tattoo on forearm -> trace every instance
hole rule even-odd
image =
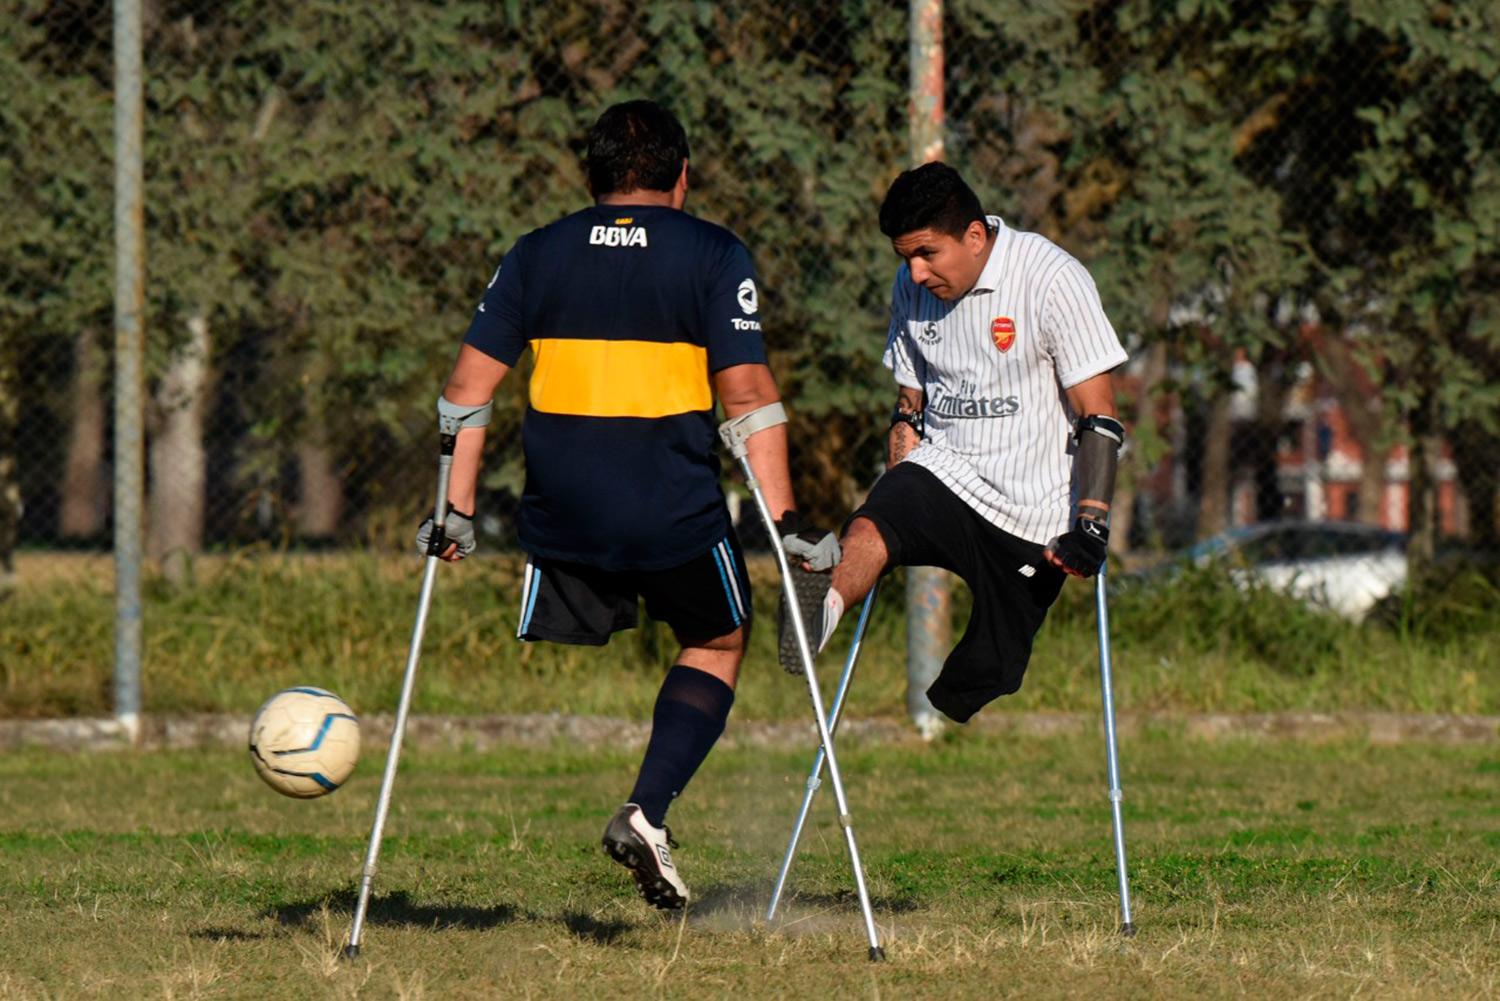
[[[911,428],[904,425],[898,425],[892,429],[888,445],[888,466],[893,466],[904,460],[918,443],[917,436]]]

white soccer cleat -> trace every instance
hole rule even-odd
[[[628,802],[618,810],[608,823],[602,841],[604,849],[612,858],[631,871],[641,895],[652,906],[665,910],[675,910],[684,907],[689,898],[689,891],[679,876],[672,860],[671,849],[677,845],[666,827],[658,828],[651,825],[638,805]]]

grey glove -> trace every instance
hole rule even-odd
[[[842,554],[837,538],[833,533],[803,525],[799,513],[790,509],[775,523],[789,561],[806,562],[814,573],[830,571],[840,561]]]
[[[473,525],[472,514],[467,515],[456,511],[450,503],[442,532],[442,538],[437,548],[438,556],[444,550],[449,542],[457,544],[459,556],[467,556],[477,548],[477,542]],[[424,556],[431,555],[431,539],[434,526],[433,518],[430,514],[420,525],[416,538],[416,545],[419,553]]]

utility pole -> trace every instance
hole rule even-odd
[[[951,606],[949,581],[944,571],[930,567],[907,567],[908,682],[907,705],[909,716],[925,738],[931,740],[941,732],[944,719],[926,698],[926,690],[937,677],[951,644]],[[944,67],[942,30],[943,0],[910,0],[910,84],[909,117],[911,161],[914,166],[942,158],[944,151]]]
[[[142,607],[140,587],[144,469],[143,402],[144,306],[142,20],[140,0],[115,0],[113,8],[115,200],[114,413],[114,534],[116,603],[114,685],[114,716],[132,744],[140,738],[141,718]]]

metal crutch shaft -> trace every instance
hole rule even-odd
[[[815,794],[821,783],[821,774],[825,758],[824,749],[820,746],[809,774],[800,810],[796,819],[765,917],[768,922],[774,920]],[[835,737],[847,693],[862,645],[862,640],[879,586],[877,582],[865,598],[846,660],[842,676],[833,701],[828,727],[830,738]]]
[[[1101,566],[1096,578],[1096,602],[1102,699],[1107,753],[1109,790],[1120,903],[1121,934],[1129,938],[1135,934],[1131,911],[1122,810],[1122,795],[1120,783],[1112,686],[1105,568]]]
[[[879,942],[841,775],[828,729],[820,692],[816,679],[814,661],[794,586],[788,561],[773,519],[749,462],[747,452],[738,456],[750,489],[771,541],[782,579],[794,632],[802,659],[820,743],[826,754],[828,766],[852,867],[870,946],[869,957],[873,962],[884,958],[884,951]]]
[[[348,942],[343,949],[343,958],[352,959],[359,955],[362,935],[384,827],[387,817],[409,709],[440,553],[448,544],[443,532],[447,509],[447,494],[457,434],[440,434],[440,453],[436,501],[417,610],[395,719],[369,842],[363,866],[357,902]]]
[[[719,428],[720,437],[740,464],[776,557],[799,654],[803,663],[820,743],[827,753],[828,768],[833,785],[870,945],[869,957],[872,961],[884,958],[884,950],[880,947],[848,806],[817,683],[814,662],[785,550],[749,459],[748,438],[755,433],[786,422],[786,414],[781,404],[777,402],[724,421]]]

